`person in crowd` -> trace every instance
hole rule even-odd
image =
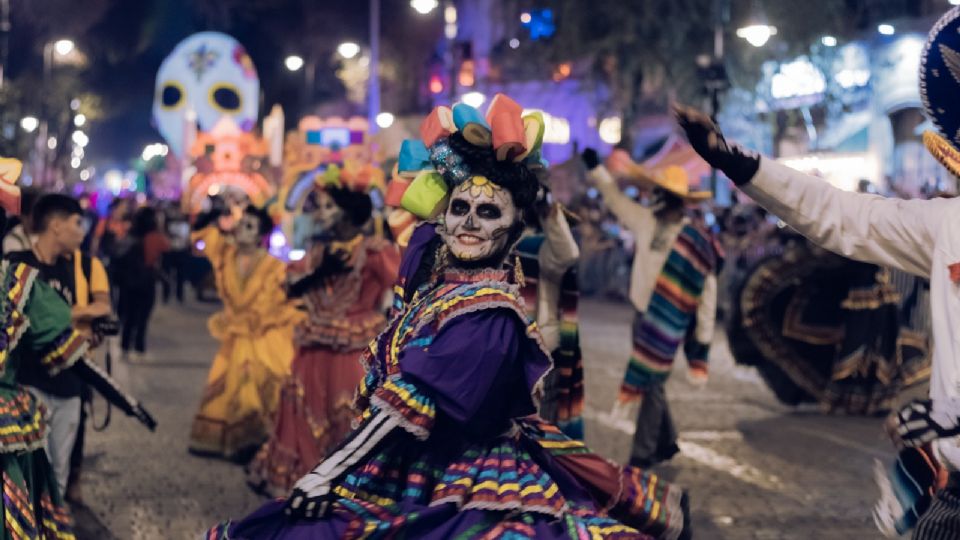
[[[435,109],[421,128],[425,141],[405,141],[430,158],[410,165],[435,167],[410,185],[403,199],[404,208],[425,219],[442,215],[442,224],[422,224],[413,232],[401,265],[394,306],[396,315],[361,357],[368,370],[357,399],[362,411],[356,429],[296,485],[287,499],[270,502],[242,521],[222,524],[208,532],[207,539],[357,538],[379,531],[406,538],[687,538],[683,491],[648,473],[613,465],[535,416],[541,380],[552,364],[535,323],[528,320],[519,295],[518,280],[506,263],[524,229],[523,214],[532,207],[539,187],[532,168],[541,166],[538,141],[525,137],[520,105],[499,94],[491,105],[492,135],[476,109],[458,110],[474,129],[451,132],[442,123],[451,110]],[[514,160],[530,151],[531,160]]]
[[[558,202],[554,202],[548,187],[544,183],[534,209],[525,219],[529,227],[517,245],[516,252],[523,276],[521,291],[528,317],[536,321],[541,333],[544,346],[550,352],[554,364],[553,369],[544,380],[544,387],[539,408],[541,418],[555,425],[571,438],[582,440],[584,436],[583,417],[584,385],[577,313],[579,294],[576,268],[580,254],[568,217],[570,213]]]
[[[322,232],[314,241],[305,271],[293,272],[288,290],[289,297],[302,299],[308,316],[296,330],[297,352],[292,364],[292,374],[281,390],[279,410],[272,435],[251,464],[249,479],[251,485],[274,496],[286,495],[295,481],[304,475],[337,445],[349,431],[356,412],[352,406],[354,394],[364,375],[364,368],[356,358],[385,325],[384,296],[395,281],[399,264],[399,253],[396,247],[381,239],[364,235],[360,230],[371,218],[372,202],[365,191],[329,184],[309,194],[305,210],[313,215]]]
[[[304,316],[285,294],[286,269],[285,264],[269,255],[263,244],[273,228],[273,221],[265,211],[253,206],[234,207],[222,211],[208,221],[206,227],[194,233],[192,241],[202,242],[204,254],[212,264],[219,296],[223,302],[223,310],[212,316],[207,324],[212,335],[221,344],[213,361],[202,400],[191,429],[189,448],[194,453],[244,461],[249,460],[270,435],[281,387],[290,374],[290,365],[294,355],[294,329]]]
[[[172,204],[166,208],[164,227],[166,234],[170,242],[170,249],[162,256],[162,268],[166,277],[162,282],[162,300],[166,305],[172,294],[181,305],[184,300],[184,290],[185,284],[188,280],[188,272],[190,253],[190,237],[191,227],[187,217],[176,204]]]
[[[707,357],[713,335],[716,312],[716,274],[718,258],[710,235],[691,220],[685,209],[686,204],[706,201],[710,193],[690,191],[687,174],[680,167],[669,167],[659,173],[649,174],[630,162],[623,150],[617,150],[610,160],[615,169],[654,186],[652,204],[647,208],[624,195],[594,150],[589,149],[582,154],[589,176],[618,220],[630,231],[636,240],[629,296],[635,311],[632,333],[632,352],[614,412],[618,415],[627,414],[633,405],[640,405],[630,459],[632,465],[646,467],[671,459],[679,450],[676,430],[669,411],[664,388],[676,355],[682,347],[687,360],[689,379],[697,385],[705,385],[707,378]]]
[[[156,299],[156,290],[162,256],[169,250],[169,242],[166,237],[159,229],[156,210],[147,205],[137,210],[127,237],[127,245],[124,252],[114,257],[114,276],[119,289],[119,313],[122,325],[121,349],[124,357],[134,361],[144,361],[146,352],[147,329]]]
[[[21,212],[19,216],[14,216],[8,220],[7,227],[3,240],[3,252],[8,253],[20,251],[28,251],[32,249],[35,238],[31,230],[31,221],[32,209],[35,203],[41,194],[37,189],[24,189],[21,193]]]
[[[72,308],[72,323],[89,335],[93,320],[111,315],[110,294],[106,271],[99,259],[81,254],[80,247],[83,239],[82,210],[77,200],[65,195],[49,194],[40,198],[33,207],[31,229],[37,238],[29,250],[16,251],[5,254],[7,260],[28,265],[39,270],[39,279],[57,291]],[[69,479],[73,477],[74,485],[79,485],[79,474],[72,471],[71,459],[78,436],[83,430],[82,397],[84,393],[84,383],[76,374],[69,371],[53,376],[36,366],[25,366],[20,379],[47,407],[48,437],[47,449],[62,493],[66,493]]]
[[[100,222],[100,217],[93,203],[91,195],[87,193],[83,193],[78,199],[84,213],[82,221],[85,232],[84,240],[81,246],[81,252],[89,254],[93,254],[92,248],[94,239]]]

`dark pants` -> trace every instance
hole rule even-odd
[[[670,459],[680,450],[677,444],[677,432],[671,417],[666,397],[663,383],[651,387],[645,392],[639,412],[631,453],[630,464],[645,468]]]
[[[947,487],[937,493],[931,505],[921,517],[915,529],[913,537],[914,540],[944,540],[960,538],[960,474],[954,472]]]
[[[123,351],[129,351],[132,345],[135,350],[142,353],[146,351],[146,338],[148,322],[156,300],[156,284],[152,279],[149,286],[139,286],[122,289],[120,302],[121,308],[119,313],[122,324],[122,335],[121,346]]]
[[[190,254],[187,250],[165,252],[162,261],[162,266],[165,277],[161,280],[162,288],[162,300],[165,305],[168,302],[172,292],[175,292],[176,298],[178,302],[182,303],[184,298],[184,286],[187,280],[187,267]]]

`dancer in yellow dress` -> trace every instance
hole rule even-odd
[[[285,264],[269,255],[263,247],[263,241],[272,229],[272,219],[260,209],[249,205],[244,210],[220,217],[216,224],[194,233],[194,241],[203,243],[203,252],[213,265],[218,293],[225,308],[211,317],[208,324],[211,333],[221,344],[208,376],[199,411],[194,420],[190,440],[190,452],[239,460],[247,458],[268,438],[282,383],[289,374],[294,351],[293,329],[303,316],[286,298],[283,286],[285,281]]]

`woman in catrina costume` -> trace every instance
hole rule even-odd
[[[356,389],[364,376],[364,367],[359,361],[360,352],[386,325],[383,306],[385,295],[395,281],[399,264],[399,253],[396,247],[384,240],[362,234],[362,229],[371,218],[372,202],[364,187],[346,180],[329,177],[307,195],[302,211],[310,214],[321,231],[315,239],[303,272],[291,271],[288,297],[302,299],[308,317],[296,328],[297,352],[292,364],[292,374],[284,384],[271,438],[260,450],[250,467],[248,480],[253,487],[275,496],[282,496],[350,431],[351,422],[356,415],[352,406]]]
[[[283,262],[269,255],[263,244],[273,227],[272,219],[261,209],[251,206],[220,211],[215,223],[194,233],[193,242],[202,241],[204,254],[212,263],[218,293],[224,304],[223,310],[213,315],[208,322],[209,331],[221,344],[212,364],[199,408],[192,425],[189,446],[191,452],[242,461],[249,460],[270,435],[282,385],[289,375],[294,352],[294,329],[303,316],[285,294],[286,267]]]
[[[536,114],[521,118],[522,107],[503,95],[495,97],[486,116],[466,105],[434,110],[421,127],[421,141],[407,141],[400,171],[420,171],[402,197],[404,208],[433,223],[421,224],[412,234],[401,264],[393,314],[385,329],[361,355],[368,370],[357,401],[362,414],[356,428],[310,472],[298,481],[287,499],[268,503],[242,521],[222,524],[208,532],[208,538],[253,539],[382,538],[688,538],[684,492],[649,473],[611,463],[535,416],[542,380],[552,366],[538,329],[526,316],[517,281],[506,260],[523,231],[523,212],[536,201],[538,186],[532,170],[537,167],[544,122]]]
[[[3,294],[0,299],[0,406],[0,470],[2,477],[2,507],[0,540],[16,540],[26,538],[74,539],[71,515],[59,492],[55,476],[44,449],[45,429],[43,406],[18,382],[18,370],[28,362],[39,362],[51,375],[69,369],[130,415],[134,416],[153,431],[157,423],[138,402],[122,393],[102,371],[83,357],[88,346],[85,338],[71,327],[71,309],[57,292],[38,279],[38,271],[24,264],[4,260],[0,265],[0,284]],[[6,213],[16,214],[19,209],[19,190],[14,184],[21,171],[20,161],[0,158],[0,225],[6,221]]]

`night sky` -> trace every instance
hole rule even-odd
[[[289,123],[297,114],[304,86],[302,73],[289,73],[282,64],[288,54],[314,55],[318,60],[315,98],[317,102],[337,100],[344,92],[334,73],[333,52],[338,42],[350,40],[365,44],[368,39],[368,3],[358,0],[84,0],[11,0],[10,56],[6,73],[9,79],[40,77],[43,43],[69,36],[91,61],[79,74],[85,86],[103,97],[105,117],[87,127],[91,140],[87,155],[93,163],[122,162],[139,154],[145,144],[162,140],[150,123],[155,75],[162,61],[182,39],[198,31],[213,30],[230,34],[246,47],[258,70],[263,97],[261,116],[276,102],[284,106]],[[406,1],[383,1],[384,48],[390,49],[390,38],[406,31],[439,35],[439,19],[415,15]],[[428,59],[432,51],[428,48],[417,53]]]

